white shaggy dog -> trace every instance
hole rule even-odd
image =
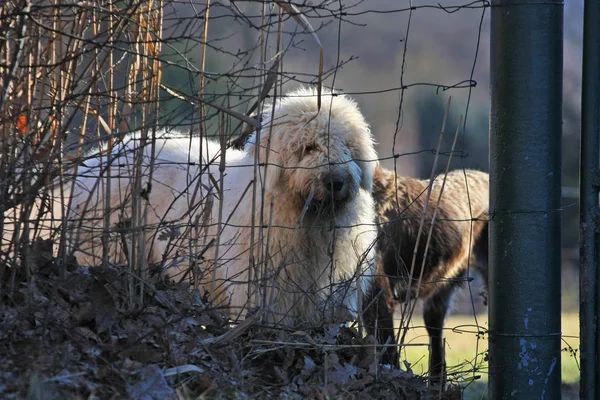
[[[109,168],[97,158],[88,161],[77,181],[70,219],[88,218],[73,228],[71,241],[80,264],[99,265],[101,254],[101,229],[106,200],[97,176],[111,175],[110,208],[110,223],[115,232],[136,228],[143,233],[149,262],[177,266],[166,271],[172,278],[192,267],[200,283],[216,304],[228,306],[232,317],[240,311],[260,307],[271,322],[281,322],[293,326],[299,323],[313,323],[331,318],[341,310],[357,315],[359,298],[365,291],[373,271],[375,230],[374,223],[374,205],[371,195],[373,176],[377,158],[369,128],[355,103],[346,96],[328,93],[322,95],[322,109],[318,112],[316,91],[302,88],[291,93],[263,111],[262,128],[253,134],[244,151],[227,149],[223,160],[218,143],[163,132],[153,146],[146,145],[142,162],[141,189],[145,211],[132,220],[131,208],[133,149],[139,146],[139,135],[128,136],[125,144],[114,150],[114,159]],[[126,246],[115,245],[111,247],[112,262],[126,262]],[[139,225],[144,214],[146,224],[142,231]]]

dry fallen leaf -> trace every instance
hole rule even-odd
[[[359,371],[357,367],[351,364],[339,365],[341,364],[337,363],[333,365],[333,371],[328,372],[328,377],[329,381],[333,383],[346,384],[355,379]]]
[[[93,306],[96,325],[96,332],[101,333],[110,329],[118,320],[118,311],[114,299],[103,283],[98,280],[95,280],[90,291],[90,300]]]
[[[155,365],[148,365],[139,371],[139,381],[134,385],[127,388],[128,393],[130,398],[134,400],[158,400],[174,398],[175,393],[171,387],[167,383],[160,369]]]
[[[37,238],[34,243],[30,246],[29,255],[27,259],[28,265],[30,271],[37,271],[45,267],[48,263],[54,259],[53,249],[54,241],[50,239],[45,239]]]
[[[315,369],[316,365],[312,358],[305,354],[304,359],[304,365],[301,371],[301,374],[307,376],[311,374],[314,369]]]

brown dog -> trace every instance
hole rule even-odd
[[[433,383],[445,378],[445,362],[443,336],[444,322],[453,292],[466,280],[470,265],[481,273],[487,285],[487,256],[488,252],[487,213],[489,206],[489,174],[472,170],[456,170],[447,174],[442,196],[440,196],[445,176],[441,175],[434,180],[426,214],[419,240],[419,229],[426,203],[429,181],[397,176],[393,171],[377,168],[374,178],[373,193],[379,225],[377,277],[364,302],[366,308],[365,323],[370,333],[375,334],[380,343],[396,344],[393,315],[400,303],[417,298],[424,300],[424,321],[430,337],[430,377]],[[397,347],[386,347],[381,362],[398,365]],[[430,230],[431,236],[428,248],[425,252]],[[416,255],[414,252],[418,240]],[[437,215],[433,219],[437,207]]]

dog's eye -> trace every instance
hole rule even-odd
[[[304,153],[310,153],[317,150],[318,148],[316,144],[308,144],[310,145],[306,145],[304,149]]]

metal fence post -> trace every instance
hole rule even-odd
[[[600,154],[600,3],[596,0],[586,0],[584,7],[583,68],[582,75],[582,114],[580,164],[580,340],[580,359],[581,365],[580,398],[584,400],[600,399],[600,385],[596,381],[600,375],[599,359],[600,339],[598,332],[597,314],[600,309],[598,290],[598,273],[597,268],[600,237],[598,222],[599,213],[598,194],[600,183],[600,172],[599,168]]]
[[[563,2],[556,0],[494,0],[491,12],[491,39],[490,196],[489,363],[490,370],[489,399],[559,399],[561,386],[561,313],[560,287],[561,253],[560,232],[562,104],[563,42]]]

